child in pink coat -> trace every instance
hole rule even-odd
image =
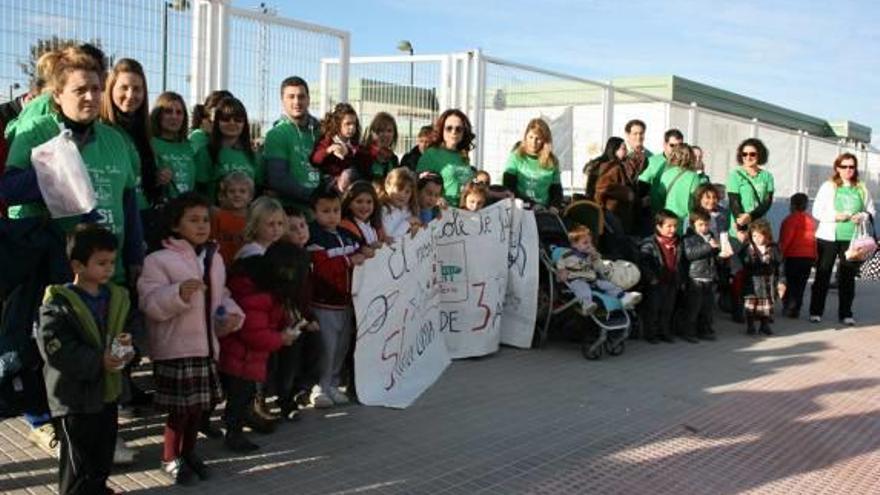
[[[156,386],[154,406],[168,413],[164,435],[163,472],[177,484],[191,484],[194,474],[204,481],[209,475],[206,465],[193,453],[202,413],[223,399],[215,362],[219,354],[218,338],[239,329],[243,321],[243,312],[229,296],[225,288],[225,270],[223,261],[210,237],[209,202],[195,193],[185,193],[172,200],[165,208],[168,235],[163,242],[164,248],[149,255],[145,260],[142,274],[138,281],[139,304],[145,315],[150,338]]]

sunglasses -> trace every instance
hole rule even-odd
[[[222,115],[218,117],[218,121],[225,122],[234,121],[240,123],[244,123],[246,119],[242,116],[236,115]]]
[[[463,132],[463,127],[459,126],[445,126],[444,129],[447,132],[454,132],[459,133]]]
[[[857,166],[853,165],[838,165],[837,167],[838,169],[855,170]]]
[[[742,157],[747,158],[756,158],[758,157],[758,153],[756,152],[742,152],[741,155]]]

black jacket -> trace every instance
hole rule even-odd
[[[715,280],[716,273],[716,258],[720,251],[718,248],[714,248],[701,236],[692,230],[689,230],[682,242],[686,258],[688,262],[688,276],[689,280],[699,279],[704,280]]]
[[[43,368],[49,407],[53,418],[73,413],[83,413],[88,414],[100,412],[108,401],[105,396],[105,382],[109,374],[104,370],[103,355],[112,339],[106,328],[100,329],[102,344],[98,345],[88,338],[84,323],[76,314],[74,307],[66,298],[56,294],[48,297],[39,310],[39,324],[36,341],[45,363]],[[110,306],[120,305],[123,316],[129,313],[128,291],[119,287],[117,293],[111,293]],[[120,380],[117,390],[122,390]]]
[[[676,254],[676,272],[670,272],[665,265],[661,249],[656,240],[656,236],[652,235],[641,242],[639,251],[640,251],[639,267],[641,271],[641,278],[644,283],[650,285],[655,285],[661,283],[672,285],[677,288],[680,287],[687,272],[687,261],[684,255],[681,242],[678,243]]]
[[[406,167],[415,172],[417,168],[417,166],[422,154],[418,146],[414,146],[409,152],[405,153],[400,161],[400,166]]]

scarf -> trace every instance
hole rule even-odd
[[[667,238],[659,236],[655,236],[658,244],[660,248],[664,266],[667,272],[671,274],[677,272],[677,264],[676,262],[678,245],[676,237]]]

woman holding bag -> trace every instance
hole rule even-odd
[[[855,290],[855,276],[859,267],[859,261],[848,260],[846,254],[852,240],[862,228],[866,228],[872,234],[869,222],[875,213],[874,203],[864,182],[860,181],[857,166],[857,159],[852,153],[843,153],[834,161],[834,173],[830,179],[821,185],[813,204],[812,215],[820,222],[816,233],[818,252],[815,278],[812,288],[810,307],[810,321],[816,323],[820,322],[823,314],[831,273],[836,259],[839,259],[838,273],[839,283],[839,293],[838,316],[841,323],[850,326],[855,324],[852,312],[852,306]]]

